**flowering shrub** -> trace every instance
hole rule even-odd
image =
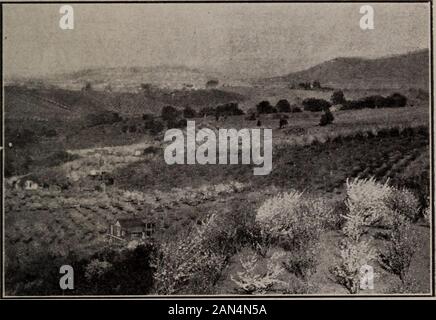
[[[231,274],[231,279],[237,286],[239,290],[246,294],[264,294],[277,285],[281,285],[286,286],[286,283],[278,278],[284,271],[280,260],[286,254],[283,252],[275,252],[267,262],[266,270],[262,271],[259,265],[259,260],[257,255],[253,253],[252,254],[240,259],[240,261],[243,271],[237,273],[236,278]]]
[[[396,214],[403,215],[412,221],[416,221],[420,212],[419,207],[419,202],[412,192],[404,188],[400,189],[390,186],[387,182],[383,184],[375,181],[375,178],[365,179],[356,179],[352,181],[347,180],[346,186],[347,188],[347,197],[346,204],[349,212],[361,216],[364,224],[368,226],[383,222],[390,224]]]
[[[391,211],[399,214],[407,218],[411,221],[415,221],[418,220],[420,211],[420,205],[418,200],[412,192],[404,188],[400,189],[392,188],[392,191],[390,195],[387,200],[387,205]]]
[[[326,215],[323,211],[322,203],[315,200],[308,199],[304,199],[302,193],[297,191],[290,191],[292,192],[280,194],[274,197],[267,199],[257,211],[256,217],[256,221],[259,225],[263,233],[269,236],[273,239],[281,241],[286,241],[293,248],[297,248],[303,246],[305,242],[318,238],[324,225],[323,219]]]
[[[226,256],[215,252],[209,248],[208,241],[208,232],[214,224],[216,216],[212,215],[207,221],[193,232],[177,241],[168,242],[161,245],[160,251],[155,260],[154,266],[156,270],[154,277],[157,292],[161,294],[173,294],[178,292],[183,289],[196,293],[203,293],[209,289],[211,284],[217,280],[224,265]],[[196,284],[196,288],[189,288],[189,284]]]
[[[390,228],[389,235],[390,243],[384,253],[380,254],[380,262],[384,267],[400,277],[402,281],[406,278],[406,274],[416,247],[416,237],[411,228],[410,221],[416,220],[419,209],[419,203],[415,196],[407,189],[399,189],[390,186],[387,182],[383,184],[377,182],[372,178],[363,180],[355,179],[351,182],[347,180],[347,197],[346,202],[347,212],[344,216],[345,220],[342,230],[345,237],[341,244],[340,255],[340,262],[330,270],[338,282],[352,293],[357,293],[359,289],[360,267],[375,257],[375,252],[370,246],[370,242],[362,239],[368,227],[382,221],[387,222]]]
[[[270,239],[270,243],[276,243],[289,252],[284,267],[290,272],[304,280],[305,280],[315,271],[317,264],[316,254],[319,237],[322,231],[327,226],[327,222],[332,213],[332,208],[324,200],[316,199],[304,198],[302,193],[295,191],[290,191],[292,192],[280,194],[265,201],[261,207],[257,210],[256,221],[260,227],[263,238]]]
[[[375,250],[371,248],[370,243],[364,240],[356,241],[346,238],[340,243],[340,262],[330,270],[336,281],[347,289],[350,293],[354,294],[359,292],[360,284],[360,270],[363,265],[367,264],[372,259],[376,257]]]
[[[344,215],[345,221],[342,230],[345,236],[352,240],[356,242],[360,240],[361,236],[366,232],[366,227],[367,227],[365,219],[365,217],[359,213],[362,213],[358,211],[350,211]]]
[[[345,203],[347,210],[344,216],[345,221],[342,227],[342,231],[345,237],[340,243],[340,260],[330,270],[336,281],[348,290],[352,294],[358,293],[360,288],[360,269],[376,256],[375,250],[372,248],[369,240],[365,240],[361,237],[366,233],[368,226],[377,223],[383,219],[386,220],[388,209],[386,205],[386,200],[390,196],[392,189],[387,183],[383,184],[377,183],[373,178],[361,180],[355,178],[352,182],[347,179],[346,185],[347,189],[347,196]]]
[[[392,187],[387,182],[383,184],[376,182],[374,178],[366,179],[359,179],[357,178],[351,181],[347,179],[346,184],[346,190],[347,194],[346,205],[350,214],[354,216],[359,215],[365,225],[374,225],[390,215],[388,206],[386,204],[393,191]]]
[[[316,246],[312,244],[303,249],[291,251],[287,254],[287,260],[283,262],[283,265],[286,270],[302,280],[307,280],[316,270],[318,263],[316,258],[317,258]]]
[[[383,267],[388,270],[397,275],[403,283],[405,283],[408,270],[413,256],[416,250],[418,242],[417,235],[413,230],[411,224],[405,216],[397,215],[393,221],[391,229],[389,233],[389,238],[390,242],[385,251],[380,254],[380,261]]]

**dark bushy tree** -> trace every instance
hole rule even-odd
[[[333,105],[338,104],[342,104],[346,102],[346,100],[344,94],[342,90],[337,90],[335,91],[334,91],[331,97],[331,101]]]
[[[277,109],[276,109],[271,105],[269,101],[265,100],[263,101],[262,101],[258,104],[257,104],[256,108],[258,113],[260,114],[264,114],[275,113],[277,112]]]
[[[168,129],[177,128],[186,128],[187,124],[187,120],[183,118],[184,119],[177,119],[169,120],[167,121],[167,125]]]
[[[164,121],[172,120],[176,119],[179,115],[179,111],[175,108],[172,106],[166,106],[164,107],[163,107],[161,112],[161,116]]]
[[[197,114],[196,111],[192,108],[188,106],[189,107],[186,107],[183,111],[183,117],[187,119],[194,118],[198,115]]]
[[[219,117],[220,116],[227,116],[242,115],[245,113],[240,109],[239,108],[237,103],[228,103],[226,104],[217,106],[215,110]]]
[[[277,102],[276,107],[277,111],[283,113],[290,113],[291,111],[291,106],[287,99],[282,99]]]
[[[326,109],[324,113],[321,117],[319,125],[322,126],[328,125],[329,124],[333,122],[334,118],[334,117],[330,110],[328,109]]]
[[[313,112],[324,111],[330,107],[331,106],[330,102],[327,101],[323,99],[311,98],[306,98],[308,99],[304,99],[302,103],[304,107],[305,110]]]
[[[388,107],[405,107],[407,103],[407,99],[405,96],[398,93],[394,93],[386,98]]]

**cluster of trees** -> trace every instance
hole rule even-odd
[[[323,99],[313,98],[305,98],[302,103],[304,107],[304,110],[314,112],[324,111],[330,108],[331,104],[329,101]]]
[[[94,295],[103,294],[149,294],[153,285],[153,275],[152,258],[156,248],[150,244],[139,246],[132,250],[124,250],[104,249],[88,258],[80,258],[72,253],[65,257],[61,257],[48,252],[35,252],[30,263],[20,264],[11,259],[6,274],[6,286],[8,291],[20,295],[59,295],[66,294],[77,295],[90,294]],[[59,268],[63,265],[71,265],[74,270],[74,279],[75,285],[73,290],[62,291],[59,286]]]
[[[182,128],[186,127],[187,119],[191,119],[196,117],[211,116],[215,116],[217,119],[222,116],[244,115],[244,112],[239,107],[237,103],[227,103],[214,107],[206,107],[198,111],[189,106],[185,107],[182,111],[170,105],[164,106],[161,111],[160,120],[151,114],[143,114],[142,119],[144,122],[144,130],[149,132],[154,135],[160,133],[165,127],[169,128]],[[128,126],[127,125],[122,128],[122,132],[136,132],[136,125]]]
[[[407,98],[403,95],[398,93],[394,93],[386,97],[379,95],[375,95],[362,98],[355,100],[346,100],[344,93],[340,90],[336,90],[338,91],[334,91],[331,97],[331,102],[323,99],[314,98],[310,98],[304,99],[302,103],[305,110],[309,111],[314,112],[324,111],[330,108],[331,105],[336,105],[340,104],[344,110],[351,109],[376,108],[388,108],[405,107],[407,103]]]
[[[221,105],[220,105],[215,108],[215,112],[220,116],[230,116],[243,115],[244,113],[239,107],[237,103],[229,103]]]
[[[386,97],[379,95],[375,95],[362,98],[357,100],[345,101],[343,103],[343,109],[352,109],[375,108],[392,108],[405,107],[407,103],[407,98],[403,95],[399,93],[394,93]]]
[[[329,101],[322,99],[312,98],[308,98],[304,100],[303,99],[302,105],[303,104],[305,110],[313,112],[325,111],[323,112],[325,113],[321,116],[319,124],[320,126],[324,126],[332,123],[334,119],[334,117],[330,110],[331,104]],[[334,93],[333,92],[332,99],[333,100],[337,101],[341,99],[340,94]]]
[[[269,103],[271,102],[264,100],[257,104],[256,107],[257,113],[261,114],[265,114],[276,113],[279,111]]]
[[[284,99],[280,99],[275,106],[272,106],[269,101],[266,100],[262,101],[256,105],[256,109],[257,113],[261,114],[282,113],[290,113],[301,112],[301,110],[298,106],[294,105],[291,105],[288,100]]]

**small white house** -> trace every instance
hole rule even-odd
[[[24,186],[25,190],[37,190],[38,188],[38,184],[35,182],[31,180],[26,180]]]

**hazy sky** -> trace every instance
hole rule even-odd
[[[320,62],[340,56],[376,57],[406,52],[429,47],[429,5],[424,3],[418,4],[372,4],[375,11],[375,30],[361,30],[359,26],[361,4],[295,4],[262,4],[126,4],[74,4],[75,30],[63,30],[59,28],[60,5],[35,4],[31,5],[4,5],[3,14],[4,76],[35,76],[53,73],[73,71],[93,67],[179,65],[216,70],[235,77],[280,75],[306,68]]]

